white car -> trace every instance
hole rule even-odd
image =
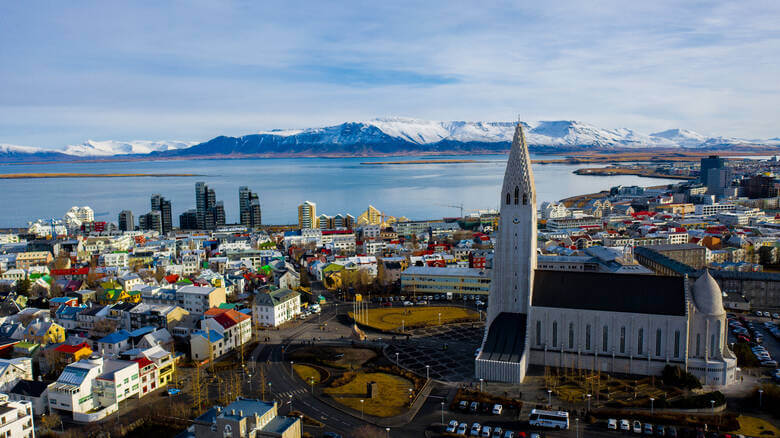
[[[468,427],[468,423],[464,422],[458,426],[457,433],[458,435],[465,436],[467,432]]]
[[[623,420],[620,420],[620,430],[623,431],[630,431],[630,425],[629,420],[625,419],[621,419]]]
[[[482,427],[481,437],[484,438],[490,438],[491,436],[491,427],[486,425]]]
[[[639,434],[643,433],[642,432],[642,425],[640,421],[636,420],[633,423],[633,432]]]
[[[607,428],[610,430],[617,430],[618,427],[616,419],[609,419],[607,424]]]
[[[405,307],[412,306],[413,306],[413,303],[409,301],[404,301],[403,304]]]
[[[457,421],[455,420],[451,420],[448,425],[446,429],[447,432],[450,433],[454,433],[457,429],[459,425]]]
[[[476,422],[472,424],[472,425],[470,433],[470,436],[479,436],[480,430],[481,430],[481,426],[480,423],[476,423]]]
[[[493,415],[501,415],[503,411],[503,406],[500,404],[495,404],[493,407],[492,411]]]

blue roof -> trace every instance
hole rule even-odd
[[[52,303],[66,303],[76,298],[74,297],[68,297],[62,296],[64,297],[55,297],[50,299],[49,302]]]
[[[206,335],[206,332],[202,330],[194,330],[192,333],[193,335],[200,336],[207,339],[212,343],[223,339],[223,336],[214,330],[209,331],[210,340]]]
[[[298,421],[301,421],[296,417],[276,416],[269,421],[262,429],[263,432],[268,432],[281,435],[288,429]]]
[[[145,326],[132,331],[128,334],[132,337],[135,337],[142,336],[149,333],[153,332],[157,329],[156,328],[152,326]]]
[[[106,336],[97,342],[103,343],[107,343],[114,344],[127,340],[131,335],[130,333],[122,329],[117,331]]]

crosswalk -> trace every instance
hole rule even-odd
[[[279,399],[283,400],[287,399],[291,397],[295,398],[296,396],[311,392],[310,391],[309,389],[301,388],[300,388],[295,390],[274,394],[275,398],[279,398]]]

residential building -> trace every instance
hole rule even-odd
[[[193,421],[195,438],[223,438],[227,437],[236,438],[272,437],[285,438],[300,438],[302,434],[302,420],[297,417],[286,417],[278,415],[276,401],[270,402],[239,397],[236,401],[223,408],[217,406],[213,407]]]
[[[48,318],[39,318],[29,324],[25,331],[24,340],[31,343],[35,343],[43,345],[47,345],[53,343],[61,343],[65,341],[65,331],[62,326],[52,321]]]
[[[276,327],[297,317],[301,313],[300,306],[301,302],[299,293],[288,289],[280,289],[272,291],[256,293],[252,310],[254,325]]]
[[[240,224],[250,229],[252,229],[260,227],[262,223],[261,216],[261,208],[258,195],[250,190],[247,186],[239,187],[239,202]]]
[[[684,244],[649,245],[644,247],[684,264],[685,264],[697,270],[706,266],[706,257],[707,249],[703,246],[691,243]]]
[[[168,234],[172,229],[172,224],[171,201],[166,199],[159,194],[153,194],[151,197],[151,210],[160,212],[161,228],[161,234]]]
[[[132,211],[128,210],[124,210],[119,213],[118,217],[119,231],[134,231],[135,227],[134,217]]]
[[[178,305],[187,311],[193,314],[204,314],[209,308],[217,307],[221,304],[226,302],[226,293],[225,288],[217,287],[183,286],[175,291],[176,300]]]
[[[318,228],[317,219],[316,208],[316,204],[307,200],[302,204],[298,206],[298,225],[300,229],[309,229]]]
[[[28,401],[14,401],[10,400],[8,395],[4,394],[0,394],[0,437],[18,438],[35,438],[33,415],[34,415],[32,403]]]
[[[28,357],[17,357],[19,358],[7,359],[0,359],[0,392],[7,392],[16,385],[17,382],[24,379],[29,380],[33,379],[32,359]]]
[[[29,252],[23,252],[16,255],[16,268],[20,269],[29,270],[33,266],[48,265],[53,259],[52,253],[48,251],[31,251]]]
[[[39,416],[48,413],[48,383],[35,380],[19,380],[7,393],[11,401],[26,401],[32,403],[33,416]]]
[[[139,216],[139,228],[142,230],[153,231],[157,231],[158,233],[163,234],[163,230],[162,213],[159,211],[154,211],[154,210],[143,215]]]
[[[181,230],[194,230],[198,229],[197,214],[197,210],[191,209],[186,211],[179,216]]]
[[[202,362],[208,360],[210,361],[220,357],[230,351],[227,344],[224,339],[224,336],[215,330],[193,330],[190,335],[190,348],[191,358],[195,361]]]

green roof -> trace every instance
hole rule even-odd
[[[345,269],[345,267],[341,265],[335,263],[331,263],[322,270],[324,272],[337,272]]]
[[[29,352],[33,351],[39,347],[39,344],[22,341],[14,345],[15,350],[16,349],[25,350]]]
[[[236,309],[237,305],[232,303],[222,303],[218,305],[219,310],[220,309]]]

